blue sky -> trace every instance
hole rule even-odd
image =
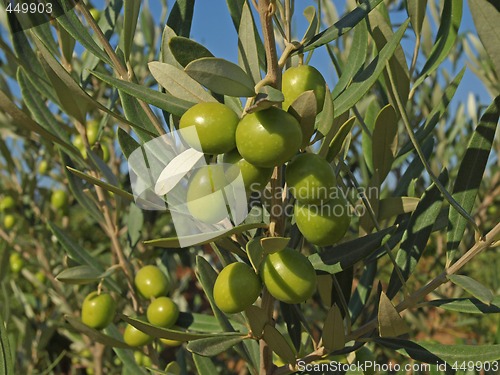
[[[233,26],[231,18],[227,9],[226,0],[196,0],[191,36],[195,40],[203,44],[217,56],[237,63],[237,34]],[[480,103],[489,103],[491,99],[480,80],[468,69],[458,89],[455,97],[451,104],[451,109],[455,108],[458,103],[466,100],[468,95],[472,93],[478,97]],[[324,48],[319,48],[315,52],[310,63],[321,71],[330,87],[336,82],[337,77],[329,58]],[[296,6],[294,17],[294,30],[300,38],[307,27],[307,21],[302,14],[305,7],[312,5],[316,5],[316,1],[299,0],[295,2]],[[464,6],[462,22],[460,32],[471,31],[475,33],[474,27],[468,6],[468,1],[464,0]],[[148,3],[158,26],[163,1],[157,0],[141,0]],[[408,30],[403,41],[403,47],[410,57],[413,50],[414,38],[412,31]],[[407,17],[405,10],[391,13],[392,21],[399,24]],[[345,1],[333,0],[340,15],[345,13]],[[107,0],[92,0],[93,5],[97,8],[102,10]],[[457,64],[457,71],[451,72],[453,77],[467,61],[463,60]],[[169,12],[173,4],[174,0],[167,0]],[[444,64],[445,68],[451,70],[451,63]],[[3,55],[0,50],[0,57]],[[420,62],[421,67],[424,61]],[[14,87],[14,92],[18,91]]]
[[[225,0],[196,0],[191,37],[206,46],[216,56],[236,62],[238,54],[237,45],[237,35],[232,23]],[[452,103],[452,108],[460,101],[465,101],[470,91],[478,96],[481,103],[489,103],[491,98],[481,81],[471,71],[467,70]],[[329,58],[324,48],[319,48],[314,54],[310,63],[316,67],[322,72],[331,88],[336,81],[337,77]],[[301,37],[307,27],[307,22],[302,13],[304,8],[311,5],[315,5],[317,1],[309,1],[299,0],[295,2],[296,6],[294,17],[296,34]],[[465,0],[461,26],[459,32],[471,31],[475,34],[475,30],[468,6],[468,1]],[[403,43],[403,48],[411,54],[414,44],[414,33],[409,29],[406,34],[407,38]],[[390,14],[394,22],[399,23],[405,20],[407,16],[406,11]],[[344,14],[345,1],[333,0],[340,15]],[[160,0],[150,0],[150,8],[158,14]],[[453,76],[461,69],[465,61],[458,63],[457,70]],[[169,10],[174,2],[169,0]],[[451,64],[445,64],[447,68],[451,69]]]

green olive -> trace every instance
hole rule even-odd
[[[251,267],[244,263],[236,262],[225,267],[218,276],[215,282],[213,292],[216,305],[225,313],[232,314],[243,311],[254,303],[258,297],[262,288],[260,279]]]
[[[351,218],[347,201],[340,195],[321,205],[310,205],[297,203],[294,208],[294,217],[299,230],[306,239],[313,244],[320,246],[327,246],[332,245],[343,238],[349,227]]]
[[[239,119],[236,113],[226,105],[215,102],[203,102],[195,105],[186,111],[180,120],[179,126],[182,136],[191,147],[206,154],[221,154],[229,151],[235,148],[235,133]],[[192,126],[197,131],[195,132],[190,132]]]
[[[317,281],[315,270],[310,262],[304,255],[293,249],[285,248],[283,250],[267,255],[261,266],[261,276],[265,286],[271,295],[280,301],[291,304],[298,304],[312,297],[316,289]]]
[[[297,120],[290,114],[276,107],[272,107],[267,109],[245,115],[240,122],[236,131],[236,143],[239,154],[248,162],[258,167],[269,168],[282,165],[292,157],[298,150],[302,142],[302,132],[301,127]]]
[[[320,72],[314,67],[307,65],[302,65],[290,68],[284,72],[282,79],[282,90],[284,97],[283,108],[286,110],[300,95],[306,91],[313,90],[316,97],[317,105],[317,112],[319,113],[323,108],[326,92],[326,84],[324,79]]]

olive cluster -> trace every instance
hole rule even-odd
[[[177,321],[179,314],[179,309],[175,302],[167,296],[170,286],[169,282],[165,275],[158,267],[152,265],[148,265],[141,268],[137,273],[134,280],[135,286],[140,296],[151,301],[146,312],[147,321],[153,325],[164,328],[172,328]],[[115,316],[116,310],[116,303],[110,294],[95,291],[86,296],[82,305],[82,322],[87,325],[96,329],[100,329],[104,328],[112,322]],[[154,339],[131,324],[127,324],[123,336],[124,342],[130,346],[135,347],[146,345]],[[181,344],[181,342],[165,339],[160,339],[164,344],[170,346],[176,346]]]
[[[213,292],[215,303],[223,312],[232,314],[244,311],[256,301],[262,290],[262,282],[273,297],[280,301],[291,304],[298,304],[312,297],[316,289],[316,274],[312,265],[304,255],[291,248],[285,248],[274,253],[266,255],[261,264],[257,273],[249,265],[239,262],[233,263],[223,268],[216,279]]]

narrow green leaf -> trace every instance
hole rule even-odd
[[[317,134],[316,140],[321,139],[321,135],[325,137],[320,150],[323,155],[327,148],[337,129],[337,125],[340,126],[344,121],[343,116],[348,116],[348,113],[342,114],[338,114],[334,117],[334,109],[332,97],[329,90],[326,90],[324,104],[323,109],[316,118],[315,127],[320,134]]]
[[[324,271],[333,274],[340,272],[350,267],[359,261],[363,259],[380,248],[387,239],[396,229],[396,227],[390,227],[377,232],[361,237],[354,240],[343,243],[334,247],[328,247],[320,254],[313,254],[308,257],[313,266],[317,270]]]
[[[329,146],[328,152],[326,156],[326,161],[333,161],[335,157],[339,154],[342,149],[342,146],[347,136],[350,132],[355,122],[356,118],[353,116],[343,124],[340,127],[338,131],[333,138]]]
[[[80,155],[79,151],[70,144],[68,134],[66,133],[61,125],[47,107],[45,100],[41,96],[36,94],[36,90],[32,83],[28,78],[27,72],[20,66],[17,73],[17,80],[22,93],[24,102],[30,111],[35,121],[36,121],[48,131],[56,135],[66,144],[65,149],[76,155]]]
[[[405,213],[409,213],[414,211],[420,202],[420,198],[408,197],[388,197],[380,200],[378,210],[378,220],[385,220]]]
[[[363,97],[377,80],[379,76],[385,68],[388,61],[393,54],[400,42],[409,23],[407,19],[396,32],[389,42],[385,45],[377,56],[366,68],[355,75],[352,82],[343,93],[338,96],[334,101],[334,106],[336,113],[342,113],[348,110]]]
[[[362,270],[361,276],[359,280],[355,290],[351,297],[348,307],[349,312],[351,316],[351,324],[353,324],[359,317],[364,310],[365,312],[365,307],[369,299],[377,272],[377,262],[371,262],[366,264]]]
[[[67,113],[82,123],[85,123],[88,104],[88,101],[84,101],[80,100],[85,94],[81,88],[70,75],[49,52],[42,42],[35,39],[35,42],[43,57],[42,62],[42,66],[52,85],[59,100],[61,108]]]
[[[110,59],[100,46],[96,44],[89,32],[89,28],[83,25],[80,20],[77,16],[75,10],[69,10],[57,18],[58,23],[77,41],[88,51],[96,56],[101,60],[105,62],[110,65],[113,65]],[[64,5],[67,7],[68,5]]]
[[[128,159],[131,154],[138,148],[142,146],[130,136],[127,132],[120,128],[119,128],[117,132],[117,136],[120,147],[123,153],[127,159]]]
[[[317,16],[316,12],[316,8],[313,6],[309,6],[304,9],[303,13],[305,17],[309,23],[309,25],[303,37],[301,42],[303,43],[307,43],[308,42],[313,38],[314,34],[318,32],[319,22],[318,16]]]
[[[424,169],[424,166],[419,156],[414,151],[414,156],[408,167],[399,180],[396,188],[393,195],[398,196],[409,194],[408,189],[411,183],[416,179],[420,177]],[[421,146],[424,157],[428,160],[433,152],[435,144],[435,140],[433,137],[429,137]]]
[[[402,46],[398,45],[386,68],[383,72],[383,80],[387,89],[387,92],[393,105],[397,107],[396,94],[404,105],[407,102],[410,89],[410,83],[409,70],[407,64],[405,55]],[[380,51],[394,35],[389,17],[385,17],[382,13],[386,9],[385,4],[381,4],[379,8],[370,13],[369,18],[372,29],[372,35],[378,50]],[[391,81],[394,81],[394,87],[398,88],[395,93],[392,88]]]
[[[303,51],[308,51],[330,42],[338,38],[349,31],[365,18],[382,0],[369,0],[362,3],[352,11],[343,17],[333,25],[327,29],[321,32],[312,38],[311,41],[305,44]]]
[[[194,11],[195,0],[177,0],[174,4],[171,11],[167,21],[167,25],[179,36],[188,37],[190,36],[191,25]]]
[[[368,32],[366,22],[362,21],[355,26],[347,60],[344,66],[342,73],[331,94],[333,98],[336,98],[347,86],[354,76],[365,63],[368,50]]]
[[[238,65],[223,59],[211,57],[206,57],[190,62],[185,69],[186,73],[207,88],[219,94],[237,97],[249,97],[255,95],[254,87],[255,85],[251,77],[246,74]]]
[[[79,177],[93,184],[101,187],[108,191],[112,192],[130,201],[134,201],[134,196],[131,194],[115,186],[95,178],[94,177],[68,166],[67,168],[70,172]]]
[[[86,284],[98,281],[102,278],[102,273],[97,271],[94,267],[92,267],[85,265],[81,265],[66,269],[59,273],[56,277],[56,279],[64,283],[71,284]]]
[[[406,281],[413,272],[414,272],[426,246],[434,224],[441,210],[443,198],[439,190],[435,184],[432,184],[424,193],[421,198],[407,225],[400,248],[396,256],[396,263]],[[387,296],[392,299],[397,293],[402,285],[400,280],[395,270],[393,270],[387,290]],[[446,168],[439,177],[439,179],[443,185],[447,183],[448,177]]]
[[[500,76],[500,4],[491,0],[469,0],[469,7],[479,37],[492,62],[492,66],[496,70],[497,76]]]
[[[123,34],[122,39],[124,56],[127,62],[128,61],[131,51],[135,34],[141,3],[140,1],[132,0],[124,0],[124,11],[123,28],[122,30]]]
[[[203,235],[196,235],[189,237],[190,239],[199,236],[205,238],[196,244],[201,245],[207,243],[216,241],[218,239],[231,236],[231,235],[236,234],[242,233],[249,230],[257,228],[266,228],[268,224],[260,223],[253,223],[251,224],[245,224],[235,227],[228,231],[224,232],[213,232],[213,237],[207,241],[206,238],[208,233],[203,233]],[[179,238],[175,237],[169,238],[163,238],[145,241],[145,244],[157,247],[174,248],[180,248]]]
[[[433,306],[441,308],[445,310],[467,313],[476,314],[491,314],[500,313],[500,296],[495,296],[492,300],[490,304],[486,304],[475,298],[442,299],[429,301],[424,304],[427,306]]]
[[[183,71],[169,64],[154,61],[149,63],[148,64],[149,70],[158,83],[166,89],[168,93],[173,94],[180,99],[196,103],[203,102],[216,102],[215,98],[206,91],[202,86]]]
[[[480,301],[489,306],[494,297],[494,295],[491,290],[486,287],[477,281],[467,276],[463,275],[448,275],[448,279],[456,285],[460,286],[462,288]]]
[[[60,27],[58,27],[59,34],[60,40],[60,44],[64,58],[67,62],[71,63],[73,55],[74,48],[76,43],[76,41],[64,28]]]
[[[3,112],[11,117],[13,122],[17,125],[42,136],[45,140],[50,141],[62,146],[64,148],[69,148],[72,152],[76,153],[77,149],[72,146],[68,144],[63,140],[44,129],[43,127],[34,121],[29,117],[14,104],[3,91],[0,91],[0,108]]]
[[[168,47],[171,53],[177,62],[183,67],[187,66],[191,62],[198,59],[206,57],[214,57],[214,55],[204,46],[188,38],[176,36],[170,39],[168,43]],[[164,59],[164,62],[170,63],[170,62]]]
[[[465,72],[466,68],[465,66],[450,83],[446,89],[441,99],[426,118],[425,124],[415,131],[415,138],[420,142],[424,141],[432,131],[446,112],[449,104],[454,96],[457,89]],[[414,149],[412,141],[408,141],[399,151],[397,157],[399,157]]]
[[[259,54],[257,44],[257,42],[254,31],[255,28],[254,21],[248,2],[243,3],[242,11],[238,33],[238,60],[239,64],[249,76],[251,76],[254,82],[259,82],[261,79],[261,75],[259,61]]]
[[[245,314],[247,318],[250,329],[254,337],[260,337],[263,333],[265,327],[269,320],[267,315],[265,311],[261,308],[254,305],[252,305],[245,309]]]
[[[427,0],[407,0],[406,6],[408,15],[409,15],[411,21],[412,27],[417,37],[419,39],[422,29],[423,22],[425,17],[427,4]]]
[[[376,119],[372,137],[372,155],[374,170],[378,172],[379,183],[383,182],[390,171],[396,154],[398,142],[398,118],[394,108],[390,103],[381,109]]]
[[[115,27],[119,16],[120,16],[123,6],[123,0],[110,0],[105,8],[101,10],[101,16],[98,21],[98,25],[101,30],[108,41],[114,34]],[[84,58],[82,62],[81,73],[81,81],[84,82],[88,79],[90,72],[96,68],[100,61],[98,57],[92,54],[88,54],[86,58]]]
[[[265,257],[264,250],[261,243],[260,238],[253,238],[247,242],[246,247],[247,254],[252,265],[257,272],[260,268],[260,266]]]
[[[217,333],[221,331],[221,327],[216,317],[212,315],[202,314],[198,313],[194,313],[180,312],[176,325],[190,331],[194,331],[210,333]],[[247,330],[246,326],[239,322],[229,319],[233,327],[242,332]]]
[[[36,88],[40,92],[55,103],[58,103],[58,100],[48,78],[43,69],[41,64],[32,48],[32,47],[26,35],[26,31],[21,31],[17,32],[11,32],[12,44],[14,50],[17,56],[18,60],[17,62],[28,72],[29,72],[28,77]]]
[[[103,344],[109,347],[114,347],[118,348],[131,349],[126,343],[122,341],[109,336],[103,333],[84,324],[81,320],[71,316],[66,315],[65,320],[74,328],[78,331],[88,336],[92,340]]]
[[[91,256],[88,252],[79,245],[71,238],[61,229],[53,223],[48,222],[49,229],[50,229],[61,245],[70,258],[82,265],[87,265],[93,268],[101,274],[105,274],[104,267],[97,261],[95,257]],[[104,281],[106,285],[116,292],[121,294],[122,290],[121,289],[114,280],[107,278]]]
[[[15,373],[14,368],[14,364],[12,352],[10,345],[9,339],[5,325],[6,323],[0,313],[0,375],[10,375]]]
[[[400,336],[409,332],[409,327],[399,314],[394,306],[390,300],[383,291],[380,296],[378,311],[378,323],[379,333],[380,337],[395,337]]]
[[[212,375],[218,373],[218,371],[216,367],[210,358],[201,356],[193,353],[193,360],[194,362],[199,375]]]
[[[290,364],[294,364],[296,360],[296,354],[293,348],[289,344],[279,331],[274,327],[268,324],[264,328],[263,340],[266,342],[273,352],[275,352],[285,363]]]
[[[128,94],[121,90],[117,90],[119,95],[122,108],[126,118],[131,122],[131,126],[134,130],[140,140],[145,143],[151,140],[154,137],[159,135],[155,127],[141,106],[137,98],[133,96]],[[139,126],[135,124],[141,124]]]
[[[433,343],[420,342],[398,339],[375,339],[376,342],[384,346],[397,351],[402,354],[421,362],[434,364],[446,362],[451,365],[456,362],[463,363],[468,361],[479,362],[493,362],[500,359],[500,345],[463,345],[459,344],[449,345],[445,345]]]
[[[99,210],[94,201],[84,193],[83,183],[65,168],[65,174],[68,180],[69,187],[73,195],[78,202],[92,217],[92,218],[98,222],[104,222],[104,217],[101,211]],[[63,163],[63,165],[73,167],[71,160],[64,152],[60,152]]]
[[[240,27],[240,22],[242,15],[244,5],[248,0],[226,0],[227,6],[233,22],[236,31],[238,32]],[[264,71],[266,71],[266,63],[264,46],[262,40],[258,31],[254,23],[254,30],[253,30],[255,41],[256,39],[257,45],[260,67]]]
[[[322,338],[324,347],[330,352],[343,349],[345,345],[345,336],[344,325],[342,315],[340,309],[335,303],[330,309],[327,314],[324,324]]]
[[[246,334],[239,332],[219,332],[205,333],[187,332],[174,329],[169,329],[156,326],[144,321],[123,315],[121,315],[121,319],[143,332],[153,337],[186,342],[188,341],[201,339],[215,337],[232,338],[236,337],[240,338],[244,338]]]
[[[434,46],[428,59],[413,86],[412,91],[424,81],[426,77],[433,73],[449,55],[455,43],[458,33],[462,16],[463,1],[445,0],[444,3],[440,24],[434,45]]]
[[[173,52],[170,47],[170,43],[173,39],[177,37],[176,33],[167,25],[166,25],[163,31],[161,40],[160,49],[159,61],[181,68],[185,65],[181,65],[173,54]],[[189,47],[185,47],[185,53],[189,55],[191,51]],[[188,41],[191,39],[181,37],[181,39]],[[193,42],[197,44],[194,40]],[[184,43],[181,44],[184,45]]]
[[[99,72],[93,72],[91,73],[101,80],[120,90],[121,90],[134,97],[140,99],[157,107],[178,116],[182,116],[182,114],[194,104],[177,98],[169,94],[161,93],[143,86],[133,83],[121,80]]]
[[[497,126],[500,116],[500,96],[497,96],[481,117],[480,121],[471,137],[466,151],[461,163],[453,189],[452,196],[464,209],[467,213],[471,213],[488,160],[493,143]],[[451,209],[449,215],[449,223],[447,237],[447,262],[450,263],[454,259],[458,246],[462,239],[468,221],[460,215],[456,210]]]
[[[35,42],[43,57],[47,63],[54,72],[58,79],[60,79],[71,91],[81,102],[89,104],[105,112],[122,123],[130,125],[137,128],[139,125],[131,123],[121,116],[112,111],[98,102],[79,86],[73,78],[59,63],[50,53],[43,44],[43,41],[37,40],[35,37]]]
[[[230,349],[237,344],[243,341],[245,338],[241,336],[239,337],[223,337],[218,336],[202,339],[200,339],[189,342],[186,348],[191,352],[203,356],[208,357],[215,356]]]

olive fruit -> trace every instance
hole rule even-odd
[[[81,315],[83,323],[93,328],[98,329],[104,328],[112,322],[116,311],[116,305],[114,300],[109,294],[105,293],[98,294],[98,292],[94,291],[86,296],[83,302]]]
[[[124,342],[128,345],[132,347],[136,347],[145,345],[151,342],[153,339],[152,337],[136,328],[130,324],[127,324],[123,336]]]
[[[167,297],[160,297],[153,300],[147,309],[147,318],[150,323],[164,328],[169,328],[175,324],[179,315],[179,309],[174,301]]]
[[[21,256],[17,253],[12,253],[9,258],[9,260],[10,270],[14,273],[19,273],[22,269],[24,266],[24,261]]]
[[[51,198],[51,204],[53,208],[57,210],[66,208],[68,198],[67,195],[66,191],[62,190],[56,190],[52,193]]]
[[[10,210],[14,208],[16,204],[14,198],[10,196],[5,196],[4,198],[0,200],[0,210],[1,212]]]
[[[189,180],[188,184],[186,201],[189,212],[196,219],[210,224],[214,224],[226,218],[228,214],[226,200],[223,193],[223,189],[229,182],[222,165],[207,165],[196,170]]]
[[[261,266],[261,276],[264,284],[271,295],[280,301],[291,304],[295,304],[303,302],[311,297],[314,293],[316,289],[317,281],[315,270],[310,262],[304,255],[293,249],[289,248],[267,255]]]
[[[169,282],[167,278],[163,272],[157,267],[153,265],[148,265],[141,268],[137,273],[134,280],[137,289],[141,295],[145,298],[149,298],[158,297],[166,295],[170,287]]]
[[[87,123],[86,134],[88,141],[90,146],[92,146],[96,143],[98,139],[99,130],[100,124],[99,126],[99,121],[95,120],[92,120]]]
[[[42,160],[38,166],[38,173],[42,175],[45,175],[47,172],[49,168],[49,164],[48,164],[47,160]]]
[[[313,90],[317,103],[317,112],[319,113],[323,108],[326,92],[326,84],[324,79],[320,72],[314,67],[307,65],[302,65],[295,67],[291,67],[284,72],[282,78],[282,91],[284,96],[283,109],[287,110],[290,105],[303,93],[306,91]]]
[[[295,156],[286,166],[285,175],[286,183],[292,194],[300,203],[320,203],[328,200],[336,185],[335,173],[329,163],[323,158],[316,154],[307,153]]]
[[[187,110],[180,119],[179,127],[182,135],[186,142],[193,148],[206,154],[221,154],[229,151],[235,148],[235,133],[239,119],[236,113],[226,105],[215,102],[203,102],[195,105]],[[193,126],[197,132],[186,131],[184,133],[182,130]]]
[[[304,237],[311,243],[320,246],[326,246],[334,244],[343,238],[349,227],[350,221],[349,207],[347,202],[342,196],[338,196],[321,205],[311,205],[301,204],[297,202],[294,208],[294,217],[298,228]]]
[[[230,180],[234,180],[241,171],[241,173],[244,184],[246,190],[250,192],[257,191],[261,191],[267,184],[272,176],[273,168],[268,168],[258,167],[248,162],[240,155],[236,149],[223,155],[223,163],[234,165],[229,167],[226,172]]]
[[[262,286],[259,278],[251,267],[244,263],[236,262],[224,267],[216,279],[213,290],[215,303],[224,313],[232,314],[243,311],[254,303],[261,292]]]
[[[291,158],[298,150],[302,143],[302,132],[301,127],[297,120],[290,114],[276,107],[272,107],[267,109],[245,115],[240,122],[236,130],[236,144],[239,154],[248,162],[259,167],[269,168],[283,164]]]
[[[10,214],[6,214],[3,221],[4,228],[8,230],[13,228],[16,223],[16,219],[14,215]]]

